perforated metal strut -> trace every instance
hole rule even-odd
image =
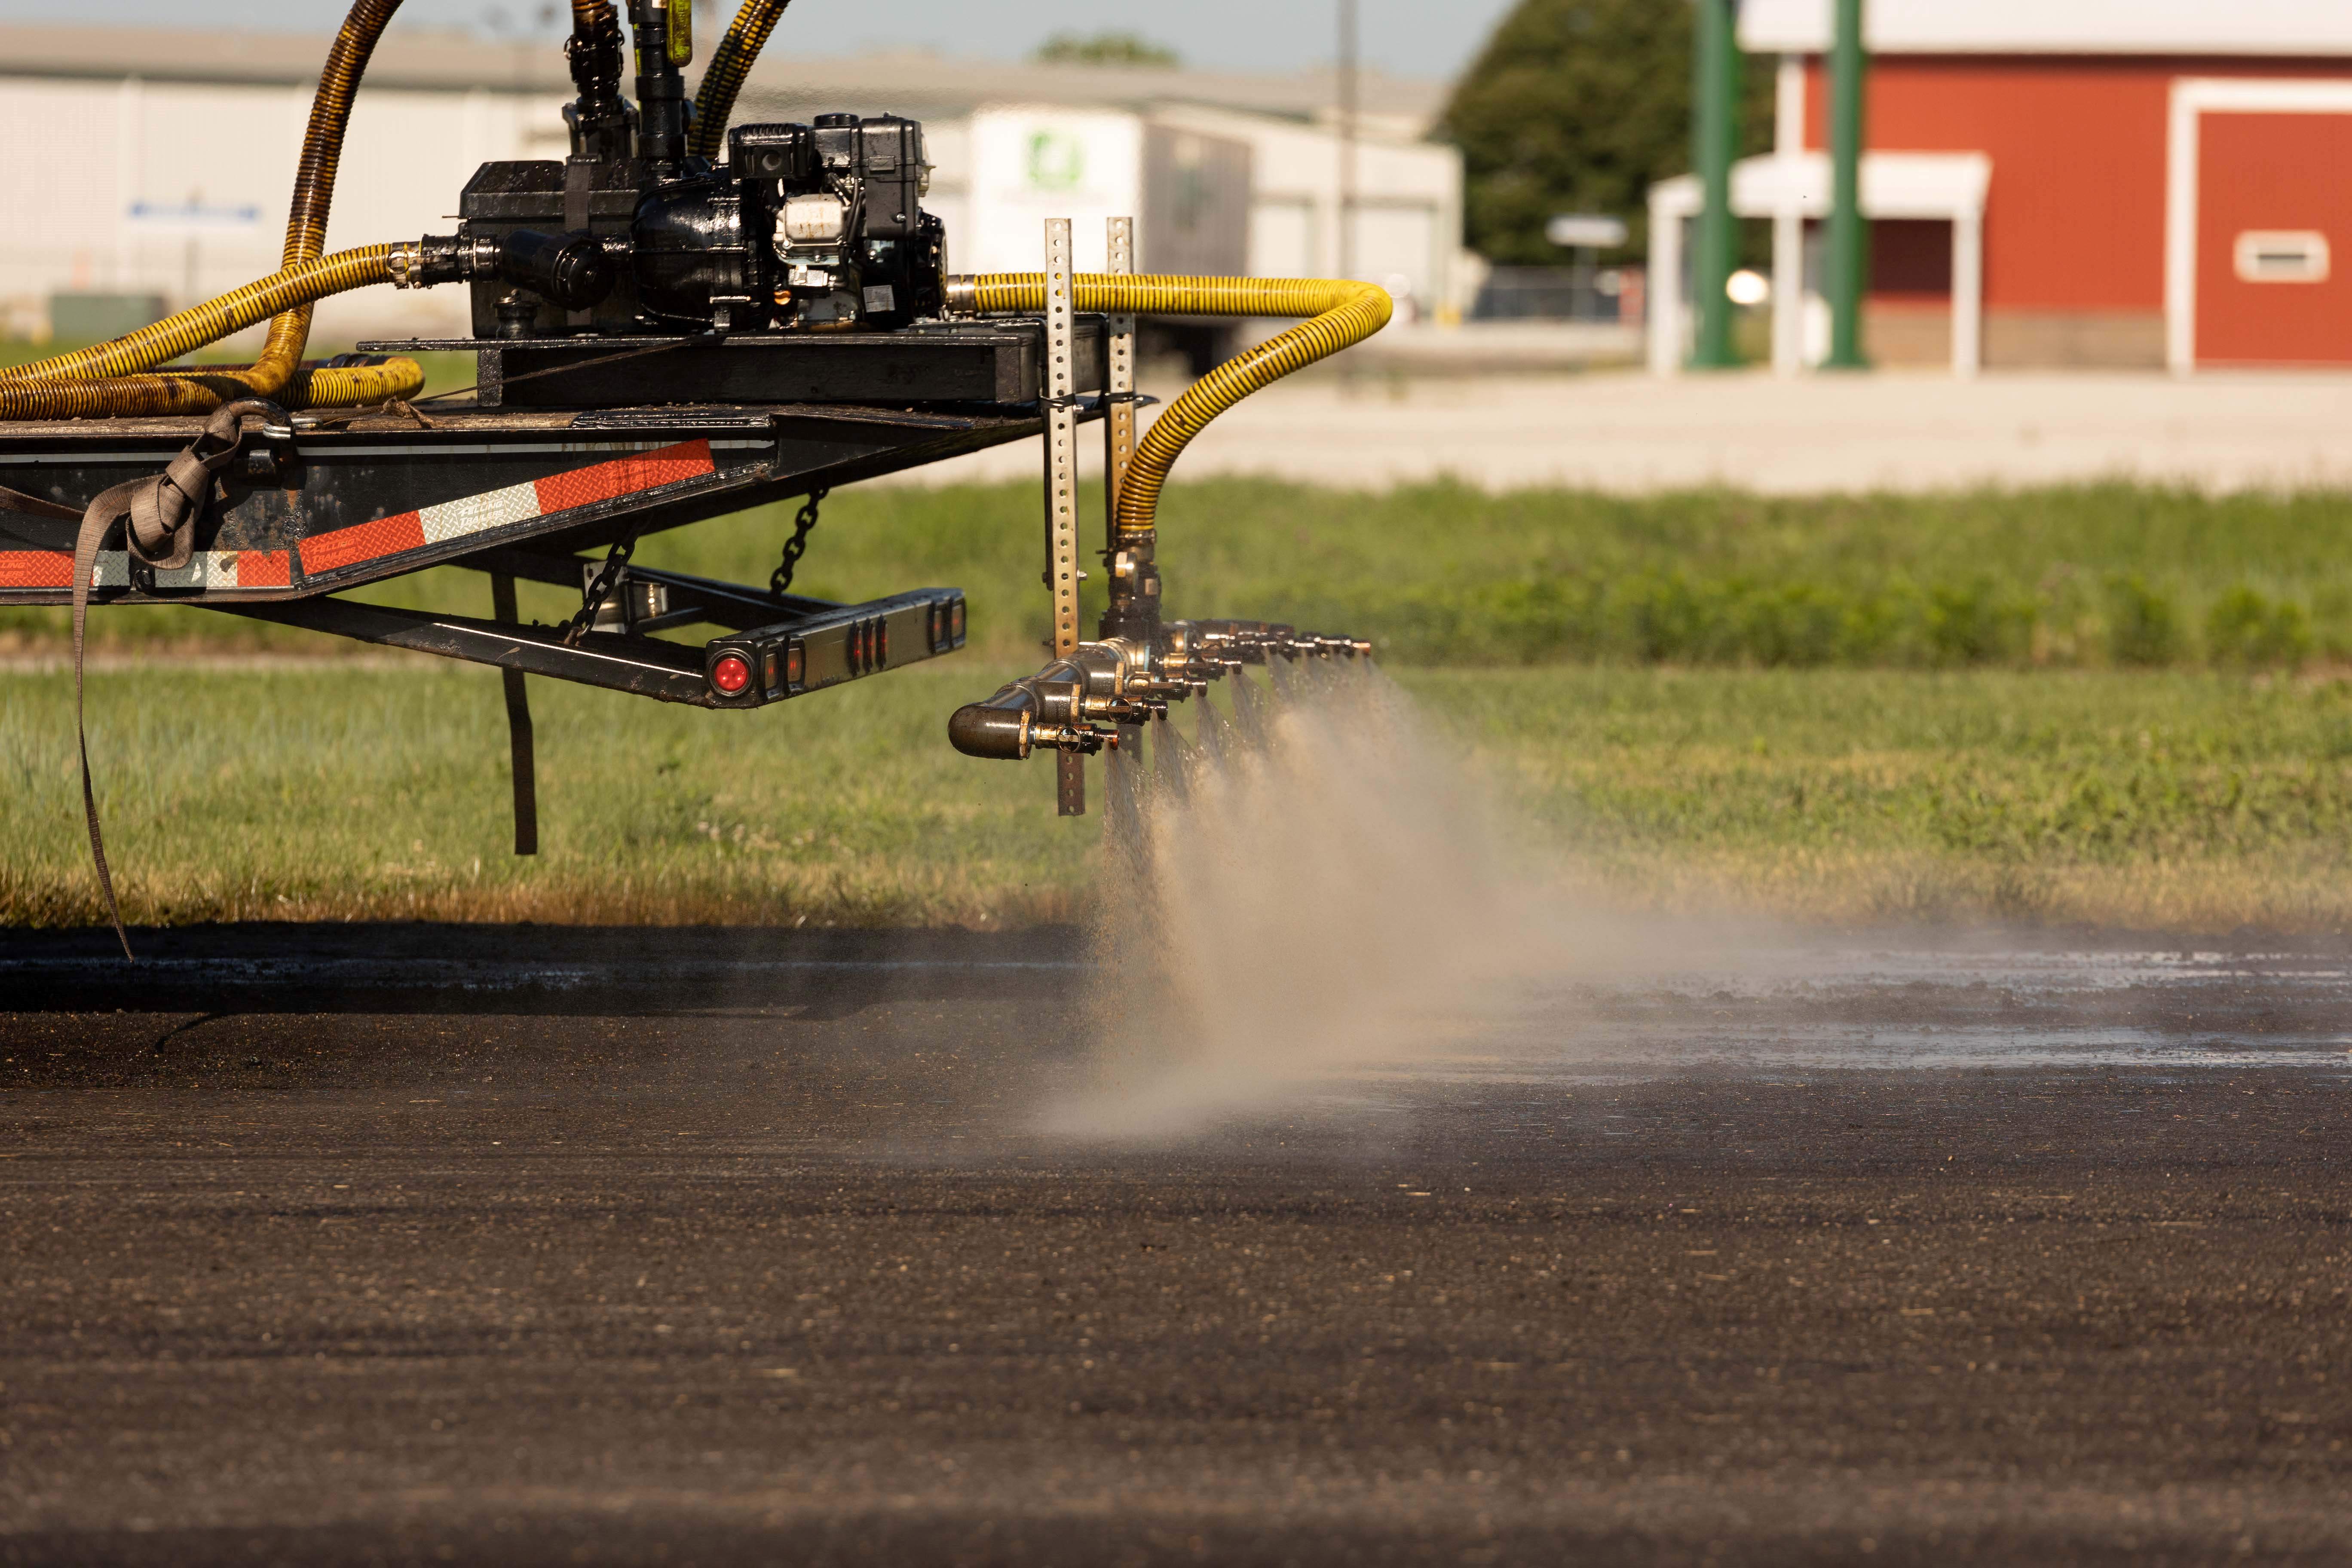
[[[1148,642],[1157,635],[1159,585],[1154,560],[1156,541],[1150,530],[1127,531],[1120,527],[1118,501],[1137,452],[1136,315],[1114,312],[1107,317],[1105,402],[1107,531],[1104,558],[1108,574],[1108,596],[1098,635],[1103,637],[1137,637]],[[1107,222],[1107,274],[1116,277],[1130,276],[1134,269],[1134,219],[1115,216]]]
[[[1052,597],[1053,653],[1057,659],[1074,656],[1079,645],[1078,595],[1081,578],[1078,538],[1077,413],[1075,397],[1075,346],[1076,330],[1071,220],[1057,217],[1045,221],[1045,296],[1046,347],[1045,372],[1047,556],[1045,580]],[[1057,811],[1064,816],[1082,816],[1086,811],[1084,757],[1076,752],[1057,752]]]
[[[1107,486],[1111,522],[1110,548],[1116,550],[1120,542],[1116,522],[1118,493],[1136,452],[1136,317],[1132,314],[1112,314],[1108,320]],[[1117,277],[1129,275],[1134,271],[1133,218],[1112,217],[1107,223],[1107,272]]]

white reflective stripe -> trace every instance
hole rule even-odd
[[[199,552],[194,553],[185,566],[175,569],[156,568],[152,575],[157,588],[233,589],[238,585],[238,555],[232,552]]]
[[[424,537],[428,543],[442,542],[506,524],[536,519],[542,514],[536,484],[529,482],[423,509],[419,514]]]

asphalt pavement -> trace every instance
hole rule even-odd
[[[2289,951],[2015,939],[1946,946],[1851,936],[1609,982],[1539,986],[1424,1053],[1265,1084],[1254,1099],[1150,1138],[1088,1134],[1087,1096],[1113,1095],[1093,1057],[1085,946],[1067,931],[995,936],[328,927],[144,933],[135,973],[86,932],[0,940],[0,1562],[159,1564],[2165,1563],[2352,1562],[2352,961],[2340,942]]]

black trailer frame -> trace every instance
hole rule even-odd
[[[512,578],[580,587],[593,555],[653,533],[940,461],[1042,433],[1046,411],[1037,396],[1043,323],[1018,321],[988,328],[797,342],[811,367],[869,366],[856,384],[891,381],[921,393],[997,392],[999,401],[710,403],[555,408],[467,403],[243,421],[237,455],[218,478],[187,568],[152,569],[120,548],[100,552],[90,605],[183,604],[667,700],[723,709],[752,708],[950,652],[964,643],[966,614],[959,589],[929,587],[855,606],[629,566],[629,578],[661,589],[669,607],[614,630],[577,631],[353,604],[337,593],[446,563]],[[0,605],[69,603],[75,536],[82,506],[112,485],[155,476],[203,430],[199,416],[0,425]],[[591,373],[606,393],[634,372],[675,394],[679,371],[750,350],[670,338],[628,364],[579,357],[614,347],[593,339],[571,351],[533,344],[530,353],[570,360],[521,369],[509,347],[467,343],[504,375]],[[1105,323],[1093,317],[1082,331],[1081,374],[1101,386]],[[713,673],[730,653],[747,658],[759,679],[730,690]],[[698,622],[724,630],[700,647],[653,635]],[[1101,398],[1080,397],[1080,417],[1100,417]]]
[[[854,605],[635,566],[626,558],[642,536],[940,461],[1045,432],[1049,411],[1100,418],[1110,336],[1098,316],[1082,329],[1077,363],[1090,394],[1051,407],[1042,395],[1043,321],[740,347],[691,339],[523,348],[474,344],[484,383],[467,402],[240,420],[235,447],[195,520],[194,551],[184,568],[156,568],[129,553],[118,533],[99,552],[87,597],[91,606],[174,603],[499,668],[509,724],[516,854],[538,852],[534,741],[524,677],[536,675],[706,709],[751,710],[942,656],[965,645],[969,613],[961,589],[922,588]],[[205,418],[189,416],[0,424],[0,605],[72,603],[76,544],[89,502],[118,485],[156,478],[205,431]],[[847,395],[898,387],[907,401],[633,402],[563,407],[564,397],[635,391],[645,400],[743,384],[739,366],[761,368],[770,385],[799,366],[833,375]],[[446,564],[490,575],[494,617],[453,616],[354,602],[338,593]],[[581,591],[582,615],[564,626],[521,625],[514,605],[518,578]],[[698,623],[722,634],[699,645],[656,635]],[[525,386],[550,407],[509,395]]]

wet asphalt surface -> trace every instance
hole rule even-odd
[[[2032,943],[1937,952],[1837,942],[1746,972],[1644,978],[1528,996],[1510,1025],[1428,1060],[1352,1074],[1155,1146],[1048,1138],[1036,1118],[1086,1072],[1072,938],[299,928],[150,934],[136,983],[87,934],[0,938],[0,1563],[2343,1563],[2352,1556],[2352,959],[2340,945],[2284,953]]]

